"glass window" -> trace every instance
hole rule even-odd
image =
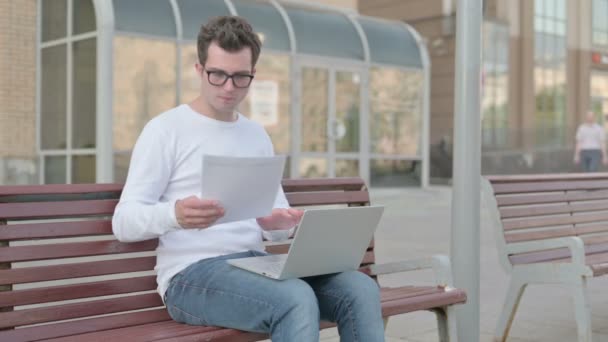
[[[327,159],[323,158],[300,158],[299,169],[299,176],[303,178],[319,178],[328,177],[328,163]]]
[[[592,14],[593,12],[592,21],[592,43],[597,46],[608,46],[608,0],[593,0],[592,5]]]
[[[356,72],[342,71],[335,73],[335,120],[332,134],[335,141],[335,146],[336,152],[358,152],[360,143],[360,103],[361,99],[360,88],[360,74]]]
[[[285,7],[293,26],[296,38],[296,48],[298,53],[347,58],[360,60],[364,60],[363,46],[359,36],[352,23],[344,15],[301,8],[293,7]]]
[[[289,153],[291,132],[290,128],[291,122],[291,100],[290,59],[288,55],[282,55],[266,53],[262,53],[256,67],[256,75],[250,87],[248,96],[245,98],[240,107],[240,111],[251,119],[263,125],[273,141],[275,152],[283,154]]]
[[[96,21],[95,12],[92,0],[73,0],[73,34],[79,34],[88,32],[96,30]]]
[[[174,15],[169,1],[165,0],[146,0],[145,5],[139,0],[113,0],[113,4],[115,19],[115,27],[117,31],[142,33],[143,34],[176,38],[176,27]]]
[[[178,5],[182,22],[184,40],[196,40],[202,24],[204,24],[211,18],[215,16],[230,15],[230,12],[223,0],[177,0]]]
[[[360,176],[359,173],[359,159],[336,159],[335,164],[335,177],[356,177]]]
[[[256,32],[258,33],[263,44],[263,49],[271,49],[285,51],[290,51],[290,45],[288,32],[285,23],[276,8],[265,1],[239,0],[232,0],[238,15],[247,19],[251,24]]]
[[[45,150],[52,149],[63,149],[67,148],[66,133],[66,120],[67,116],[66,111],[67,86],[66,75],[67,47],[64,43],[60,45],[41,49],[41,97],[40,101],[41,131],[41,149]]]
[[[66,37],[67,33],[67,0],[47,0],[45,1],[41,1],[41,13],[42,17],[41,20],[42,30],[41,35],[42,41],[47,41]]]
[[[44,184],[62,184],[66,183],[66,156],[45,156],[44,159],[45,168],[44,166]]]
[[[384,22],[369,18],[358,17],[358,19],[365,33],[369,45],[371,61],[373,62],[420,68],[422,67],[422,62],[418,45],[415,39],[403,24]]]
[[[416,156],[420,155],[420,134],[421,130],[423,78],[422,72],[402,70],[398,69],[373,67],[370,71],[370,101],[371,113],[370,120],[371,142],[370,147],[372,154],[391,155]]]
[[[370,185],[373,187],[392,187],[415,186],[421,186],[420,169],[419,161],[385,159],[384,159],[372,159],[370,162]]]
[[[96,144],[96,38],[78,41],[73,43],[73,75],[72,118],[73,122],[72,129],[72,147],[77,149],[84,148],[95,148]]]
[[[123,151],[119,152],[114,152],[114,181],[118,183],[124,183],[127,178],[131,155],[131,151]]]
[[[328,99],[329,75],[327,69],[306,67],[302,69],[302,93],[300,101],[301,113],[301,120],[306,123],[301,126],[301,152],[328,152],[327,128],[329,105]]]
[[[96,179],[96,161],[94,155],[79,155],[77,156],[73,156],[72,163],[72,184],[81,183],[95,183]]]
[[[508,110],[508,55],[509,43],[508,26],[492,22],[484,22],[483,49],[483,80],[482,103],[482,145],[485,150],[493,150],[506,149],[515,147],[509,133]]]
[[[535,137],[536,148],[557,147],[565,146],[570,138],[566,137],[567,127],[565,102],[566,98],[566,19],[561,17],[561,13],[565,11],[566,3],[562,1],[536,0],[535,21],[535,76],[536,111],[534,129],[529,129],[523,134],[529,134]]]
[[[130,151],[143,127],[151,118],[175,106],[176,102],[176,66],[175,52],[176,46],[173,42],[131,37],[115,36],[114,44],[113,97],[114,101],[113,130],[114,139],[113,143],[115,151]]]

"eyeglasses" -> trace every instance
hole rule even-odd
[[[223,86],[231,78],[234,88],[247,88],[251,83],[255,75],[245,74],[234,74],[230,75],[223,71],[219,70],[205,70],[208,76],[209,83],[215,86]]]

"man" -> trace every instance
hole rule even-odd
[[[608,162],[605,143],[605,133],[602,127],[596,123],[595,114],[590,110],[586,115],[584,123],[579,126],[576,135],[576,141],[574,161],[577,164],[582,163],[582,168],[584,172],[594,172],[598,171],[600,160],[605,166]]]
[[[230,266],[225,260],[265,254],[262,239],[263,235],[272,238],[273,232],[286,232],[297,224],[302,216],[302,211],[289,208],[283,191],[279,190],[272,214],[268,217],[221,224],[213,223],[225,213],[220,203],[195,196],[199,187],[202,155],[269,156],[274,153],[271,140],[262,127],[236,112],[237,105],[242,101],[255,74],[255,67],[260,51],[260,42],[250,25],[240,17],[216,17],[200,29],[197,43],[199,60],[195,67],[201,81],[201,94],[190,103],[181,105],[157,116],[145,126],[134,148],[127,180],[113,219],[113,232],[120,241],[136,241],[159,237],[156,266],[158,289],[173,320],[194,325],[214,325],[270,334],[274,342],[319,341],[319,319],[337,322],[342,341],[384,341],[378,286],[371,278],[357,271],[299,279],[277,281]]]

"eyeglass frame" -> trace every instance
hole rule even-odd
[[[255,76],[256,75],[250,74],[243,74],[241,73],[229,74],[222,70],[208,70],[204,65],[203,67],[204,72],[207,73],[207,77],[209,84],[215,86],[220,87],[224,86],[229,79],[231,79],[232,83],[235,88],[242,89],[249,88]],[[213,73],[218,73],[224,75],[224,81],[218,84],[212,82],[209,76]],[[234,77],[236,76],[245,77],[249,78],[249,83],[245,86],[238,86],[235,81]]]

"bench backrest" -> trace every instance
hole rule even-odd
[[[111,216],[120,196],[122,185],[116,184],[80,185],[0,186],[0,271],[0,330],[23,326],[145,309],[162,307],[162,303],[156,291],[154,251],[158,243],[157,239],[131,243],[121,243],[113,238],[111,226]],[[290,204],[295,207],[310,206],[356,206],[369,205],[369,195],[364,183],[360,178],[337,178],[333,179],[315,179],[283,180],[283,187]],[[267,250],[272,253],[283,253],[289,249],[289,243],[270,245]],[[375,262],[372,242],[362,264],[367,265]],[[133,319],[154,319],[151,314],[146,317],[133,315]],[[166,317],[164,310],[156,310],[154,314]],[[95,324],[109,324],[110,318]],[[61,323],[54,328],[39,327],[41,329],[60,329]]]
[[[484,184],[484,202],[487,206],[490,218],[496,228],[497,242],[503,266],[510,268],[511,263],[532,262],[529,258],[542,258],[542,255],[508,255],[504,252],[506,244],[571,236],[579,236],[592,249],[608,244],[608,173],[593,173],[589,174],[520,175],[510,176],[486,176]],[[569,256],[566,249],[563,257]]]

